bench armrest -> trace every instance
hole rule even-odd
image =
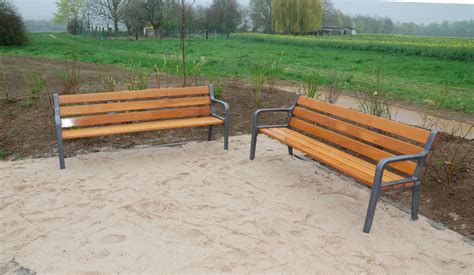
[[[430,150],[424,150],[418,154],[411,154],[407,155],[395,156],[383,159],[379,161],[376,167],[376,170],[374,178],[374,185],[383,185],[383,187],[400,184],[402,183],[415,182],[419,180],[421,171],[425,164],[426,159]],[[390,182],[383,184],[382,180],[383,176],[383,173],[388,165],[394,163],[406,161],[410,160],[416,160],[418,163],[415,171],[413,175],[408,178],[401,180]]]
[[[277,125],[258,125],[258,119],[260,115],[260,114],[264,113],[277,112],[285,112],[288,114],[288,118],[290,116],[293,109],[293,107],[289,107],[291,108],[282,108],[264,109],[260,109],[256,111],[253,115],[253,125],[252,129],[266,128],[271,127],[286,127],[288,123],[288,120],[285,124]]]
[[[228,103],[221,100],[219,100],[214,98],[210,100],[212,101],[210,102],[220,104],[224,107],[224,117],[217,115],[215,111],[215,108],[211,107],[212,109],[212,116],[216,117],[225,121],[229,119],[230,112],[229,114],[229,112],[230,108]]]
[[[394,185],[401,183],[415,182],[420,180],[420,176],[424,167],[429,154],[431,150],[433,145],[439,137],[438,132],[439,131],[433,130],[428,138],[426,143],[422,152],[418,154],[411,154],[407,155],[395,156],[387,158],[380,160],[376,167],[376,172],[374,178],[373,187],[382,185],[383,172],[389,164],[393,163],[406,161],[411,160],[417,160],[417,165],[415,171],[411,177],[400,181],[392,182],[387,183],[383,185],[384,187]]]

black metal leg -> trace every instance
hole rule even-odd
[[[370,232],[374,217],[379,194],[380,190],[380,186],[381,184],[379,181],[378,183],[374,183],[371,194],[368,207],[365,221],[364,225],[363,232],[368,233]]]
[[[212,140],[213,132],[213,126],[211,126],[213,125],[209,126],[208,133],[208,141],[211,141]]]
[[[255,158],[256,149],[257,135],[258,135],[257,133],[253,133],[252,136],[251,145],[250,160],[254,160]]]
[[[229,122],[227,118],[224,124],[224,149],[227,150],[229,149]]]
[[[65,169],[64,149],[63,143],[61,138],[59,136],[58,139],[58,151],[59,157],[60,169]]]
[[[289,146],[288,145],[288,149],[289,155],[293,156],[294,155],[293,148]]]
[[[412,200],[411,219],[414,221],[418,219],[419,206],[420,200],[420,191],[421,187],[420,182],[417,182],[415,187],[413,187],[412,196]]]

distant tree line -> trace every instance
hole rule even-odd
[[[58,24],[51,20],[25,20],[25,24],[27,32],[62,32],[66,31],[66,25],[62,24]]]
[[[401,34],[416,35],[445,36],[474,37],[474,21],[444,22],[425,25],[412,23],[395,23],[389,18],[384,18],[360,15],[356,16],[350,16],[335,8],[330,0],[251,0],[248,7],[242,6],[235,0],[213,0],[209,6],[195,5],[193,1],[186,2],[186,30],[195,32],[206,33],[206,38],[210,31],[227,35],[237,31],[244,32],[248,31],[269,33],[298,34],[314,33],[324,26],[337,27],[352,27],[359,33]],[[90,32],[99,29],[117,33],[121,30],[125,30],[129,33],[139,36],[145,27],[153,28],[156,36],[164,36],[176,34],[180,32],[181,5],[179,0],[57,0],[58,11],[55,15],[55,21],[62,24],[66,24],[70,33]]]

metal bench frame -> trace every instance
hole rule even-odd
[[[420,195],[421,181],[426,162],[433,145],[438,136],[438,131],[433,130],[424,146],[423,150],[420,154],[403,155],[382,159],[377,164],[366,216],[363,228],[363,232],[368,233],[370,232],[374,218],[378,198],[385,187],[393,186],[405,183],[415,182],[415,185],[408,187],[400,187],[389,191],[408,188],[412,188],[411,219],[414,221],[418,219],[419,206],[420,202]],[[260,129],[269,128],[290,128],[289,123],[297,104],[299,98],[299,94],[295,99],[293,105],[289,108],[284,108],[262,109],[256,111],[253,116],[253,121],[251,137],[251,141],[250,160],[255,160],[257,138]],[[406,161],[411,160],[417,161],[417,165],[414,174],[403,180],[382,183],[383,174],[388,164],[399,162]],[[258,125],[258,119],[262,113],[268,113],[270,112],[280,112],[287,113],[286,123],[279,125]],[[288,153],[293,156],[293,148],[288,145]]]
[[[227,150],[229,149],[229,141],[230,119],[230,109],[229,104],[221,100],[215,98],[214,89],[213,85],[211,83],[209,86],[209,90],[211,102],[210,109],[211,107],[211,116],[215,117],[224,121],[224,149]],[[58,150],[60,169],[65,169],[65,163],[64,144],[62,136],[62,129],[60,112],[59,95],[54,93],[53,97],[54,111],[56,131]],[[216,111],[216,104],[222,105],[224,109],[224,117],[218,115]],[[208,129],[208,141],[212,141],[212,135],[214,126],[210,125]]]

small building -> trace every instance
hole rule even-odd
[[[339,27],[323,26],[321,30],[316,31],[314,34],[317,35],[354,35],[356,34],[356,30],[353,28],[348,26],[346,27]]]
[[[144,36],[147,37],[155,37],[155,31],[153,27],[145,27],[144,30]]]

